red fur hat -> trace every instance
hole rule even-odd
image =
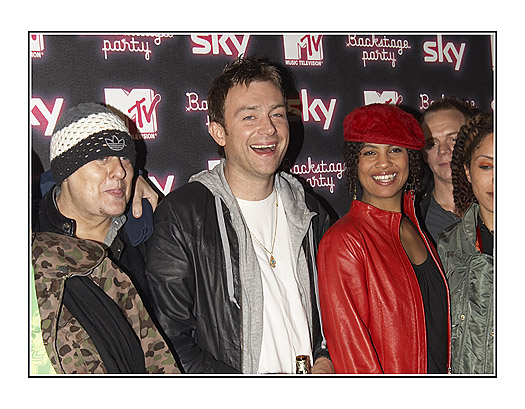
[[[393,145],[415,150],[421,150],[425,144],[425,140],[423,132],[418,122],[413,116],[394,105],[384,104],[371,104],[355,109],[345,117],[343,125],[345,141],[362,142]]]

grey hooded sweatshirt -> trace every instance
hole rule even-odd
[[[228,291],[230,301],[236,304],[238,308],[242,308],[243,326],[242,353],[243,363],[242,373],[256,373],[258,369],[262,343],[263,315],[264,300],[261,273],[251,237],[241,211],[224,175],[224,167],[225,163],[223,159],[220,164],[210,171],[203,171],[191,177],[189,182],[197,181],[203,184],[215,197],[217,215],[226,262],[227,271]],[[310,282],[308,267],[302,245],[303,240],[308,233],[309,235],[312,264],[315,269],[315,259],[313,237],[310,227],[310,222],[316,213],[310,211],[306,206],[304,189],[296,179],[286,173],[283,172],[276,174],[274,182],[282,200],[288,223],[291,237],[293,252],[297,267],[297,274],[299,290],[303,306],[306,312],[309,326],[311,339],[313,339],[312,328],[312,308],[320,308],[311,305]],[[222,210],[221,201],[227,206],[231,216],[231,222],[238,238],[239,254],[239,267],[242,292],[242,303],[235,299],[233,288],[233,275],[229,247]],[[317,291],[317,272],[314,270],[315,285]],[[323,347],[325,342],[323,336]]]

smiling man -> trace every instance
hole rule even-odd
[[[452,97],[445,97],[435,101],[423,114],[420,121],[426,140],[426,145],[423,150],[423,158],[432,172],[433,182],[433,188],[422,197],[420,203],[421,216],[424,223],[435,244],[439,233],[460,219],[455,212],[453,194],[452,175],[450,165],[457,136],[461,128],[476,111],[468,102]]]
[[[326,350],[318,309],[315,259],[319,240],[328,227],[329,217],[316,200],[306,192],[295,178],[278,171],[289,142],[286,101],[279,72],[274,66],[258,60],[239,58],[225,67],[222,73],[214,82],[208,96],[209,132],[217,144],[223,160],[214,169],[194,175],[187,184],[170,193],[159,206],[155,214],[155,231],[148,245],[146,274],[160,323],[171,341],[186,373],[294,373],[297,355],[309,355],[313,364],[312,373],[332,373],[333,367]]]

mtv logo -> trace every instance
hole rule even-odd
[[[373,90],[364,90],[364,104],[368,105],[376,103],[398,105],[400,105],[403,100],[403,96],[396,91],[386,91],[380,92]]]
[[[323,52],[322,39],[323,35],[313,35],[307,34],[305,35],[301,34],[299,35],[283,35],[284,51],[285,59],[289,60],[318,61],[323,61]]]
[[[133,122],[132,124],[126,123],[132,134],[136,134],[134,127],[147,140],[151,134],[155,134],[158,130],[156,108],[162,97],[155,93],[153,89],[139,88],[133,89],[130,91],[120,88],[104,88],[105,103],[115,108],[131,119]],[[128,122],[128,118],[124,119]]]
[[[30,37],[30,51],[33,52],[40,52],[44,51],[44,35],[39,35],[31,34]]]

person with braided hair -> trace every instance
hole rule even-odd
[[[438,250],[449,284],[450,291],[452,328],[451,345],[452,372],[463,374],[487,374],[494,373],[494,357],[493,353],[494,333],[494,297],[493,238],[495,229],[494,222],[494,142],[492,114],[477,114],[462,127],[455,145],[451,166],[452,172],[454,204],[461,220],[443,231],[438,237]]]
[[[336,373],[377,374],[446,374],[449,366],[449,321],[448,288],[436,251],[415,215],[415,191],[420,189],[423,164],[421,150],[425,144],[423,132],[414,117],[393,105],[373,104],[355,109],[345,118],[343,126],[345,143],[343,151],[350,192],[354,195],[349,212],[331,227],[321,240],[317,260],[322,321],[328,347]],[[363,194],[358,201],[359,191]]]

